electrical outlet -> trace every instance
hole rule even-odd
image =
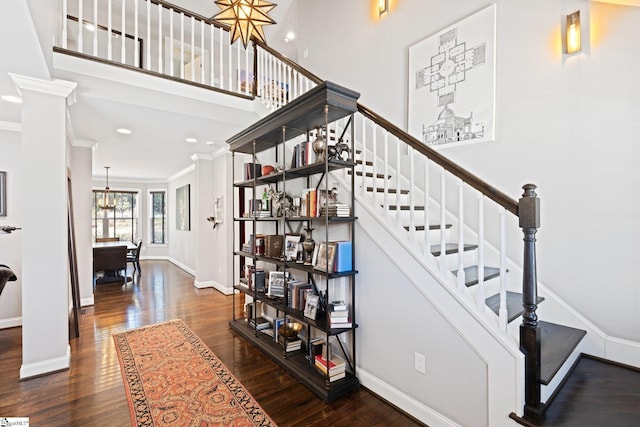
[[[426,361],[425,356],[421,354],[416,352],[415,354],[414,352],[414,368],[415,370],[424,374],[426,373]]]

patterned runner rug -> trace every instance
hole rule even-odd
[[[180,319],[149,326],[113,335],[129,404],[133,426],[197,426],[201,427],[216,426],[276,426],[274,423],[240,382],[233,376],[215,355]]]

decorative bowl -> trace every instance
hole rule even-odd
[[[278,332],[288,338],[293,338],[297,336],[300,331],[301,331],[303,326],[301,323],[293,322],[291,323],[287,323],[282,325],[278,328]]]

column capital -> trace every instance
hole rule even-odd
[[[190,158],[191,160],[195,162],[199,160],[213,160],[213,156],[211,154],[205,153],[194,153]]]
[[[24,90],[29,90],[37,92],[61,96],[69,99],[69,105],[75,104],[75,90],[77,86],[77,83],[59,79],[47,80],[9,73],[8,73],[20,93]]]

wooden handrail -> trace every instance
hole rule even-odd
[[[363,115],[385,129],[392,134],[419,152],[492,200],[503,207],[508,211],[518,217],[518,202],[512,198],[474,175],[470,172],[448,159],[432,148],[422,143],[417,139],[390,122],[360,103],[358,103],[358,111]],[[256,45],[265,50],[278,59],[294,69],[317,84],[321,84],[324,80],[315,75],[304,68],[288,59],[263,43],[258,41],[254,41]]]
[[[422,143],[418,140],[382,117],[358,102],[358,111],[365,116],[422,154],[489,198],[503,207],[508,211],[518,216],[518,202],[489,184],[474,175],[470,172],[448,159],[432,148]]]

